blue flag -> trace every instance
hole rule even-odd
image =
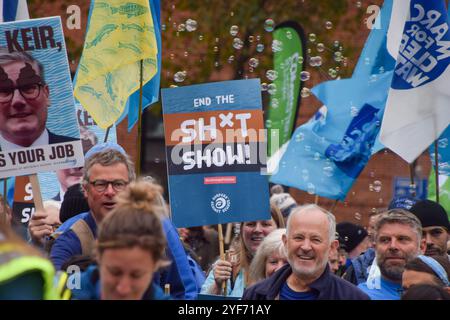
[[[395,60],[390,52],[387,35],[389,30],[390,22],[394,16],[394,5],[392,0],[387,0],[380,12],[376,25],[381,27],[372,29],[353,74],[352,78],[344,80],[336,80],[323,83],[313,88],[312,92],[325,104],[308,123],[298,128],[294,134],[280,163],[277,173],[272,176],[271,182],[290,186],[322,196],[334,199],[343,200],[354,181],[363,169],[374,150],[379,150],[384,147],[379,144],[375,147],[389,87],[392,77],[392,71],[395,65]]]
[[[311,194],[315,194],[333,199],[343,200],[354,181],[367,163],[380,126],[381,119],[380,115],[386,99],[386,93],[390,84],[389,80],[392,76],[392,72],[387,72],[370,81],[362,81],[358,78],[326,82],[313,88],[313,93],[324,97],[330,104],[321,108],[308,123],[296,129],[284,155],[281,160],[277,172],[271,177],[271,182],[289,186],[304,190]]]

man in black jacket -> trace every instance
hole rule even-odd
[[[269,278],[246,289],[243,296],[243,300],[272,300],[276,299],[285,300],[365,300],[370,299],[367,295],[353,285],[337,277],[331,273],[328,264],[329,250],[337,248],[338,242],[335,238],[336,223],[334,215],[315,205],[307,205],[295,209],[290,215],[287,222],[287,232],[283,239],[288,258],[288,263]]]

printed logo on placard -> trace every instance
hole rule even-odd
[[[229,210],[231,203],[230,199],[229,198],[226,194],[222,193],[218,193],[212,197],[211,204],[212,209],[217,213],[223,213]]]

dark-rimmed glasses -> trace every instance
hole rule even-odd
[[[9,103],[12,101],[14,94],[15,90],[19,90],[19,92],[23,98],[29,100],[33,100],[37,98],[40,94],[41,88],[44,85],[41,83],[35,83],[37,84],[32,84],[15,87],[11,87],[5,88],[0,87],[0,103]]]
[[[110,183],[112,187],[116,192],[118,192],[123,191],[129,183],[128,181],[120,180],[115,180],[111,181],[105,180],[94,180],[96,181],[89,182],[94,188],[95,190],[99,192],[104,192],[108,187]]]

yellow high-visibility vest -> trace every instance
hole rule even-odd
[[[43,289],[43,299],[48,300],[60,300],[61,298],[59,295],[58,291],[55,287],[55,269],[52,263],[46,259],[38,256],[28,255],[20,250],[19,246],[9,243],[0,243],[0,285],[5,282],[12,280],[21,275],[31,271],[36,271],[40,272],[44,282]]]

